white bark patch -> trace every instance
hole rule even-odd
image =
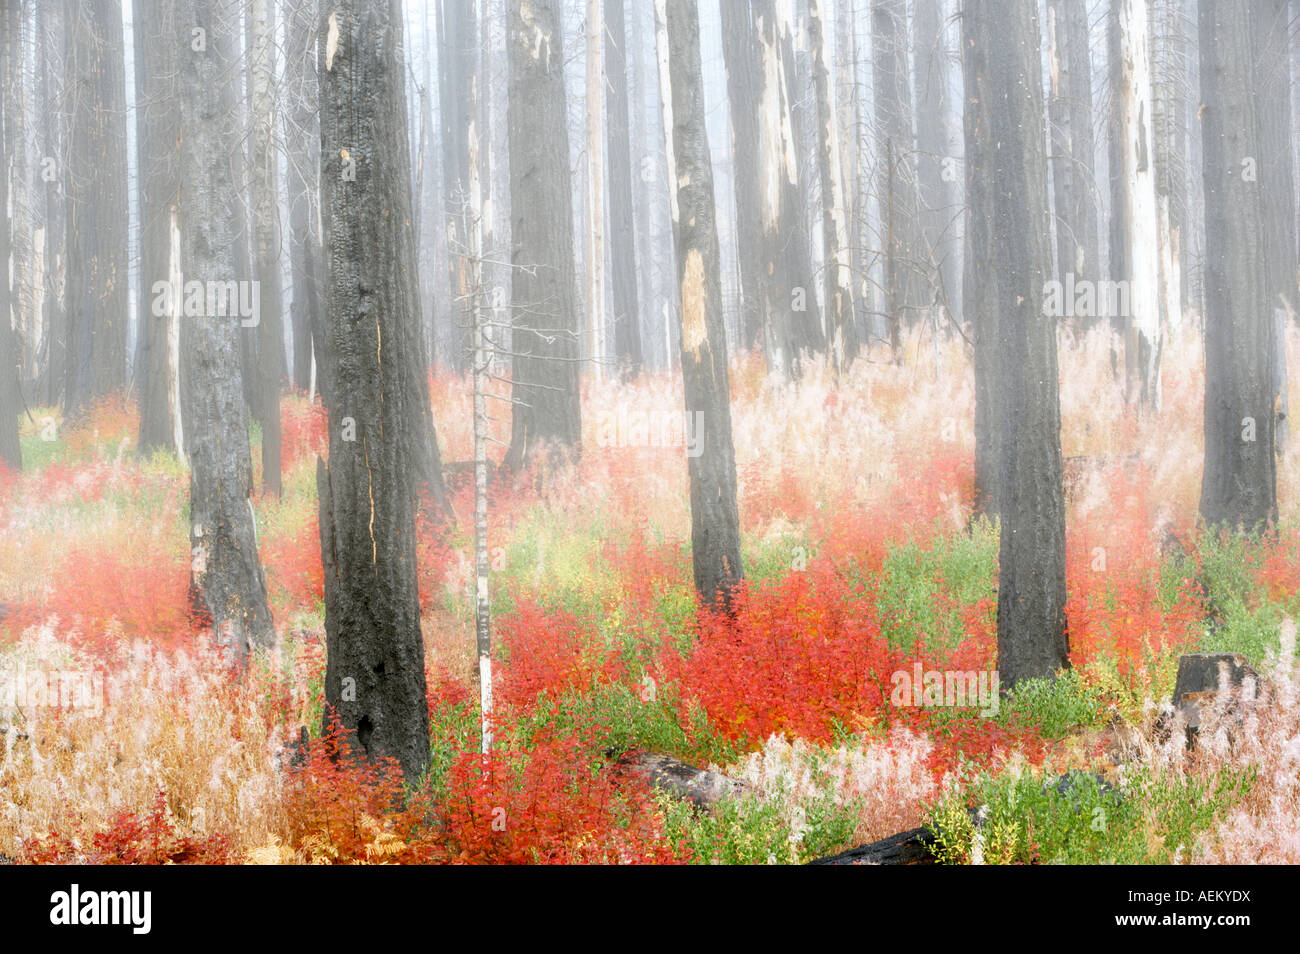
[[[1160,243],[1154,172],[1153,138],[1151,125],[1152,101],[1151,68],[1148,44],[1147,8],[1144,0],[1119,0],[1121,83],[1120,114],[1123,136],[1127,146],[1122,152],[1121,173],[1128,231],[1126,239],[1130,286],[1131,315],[1130,328],[1150,346],[1147,367],[1142,369],[1143,379],[1152,386],[1157,408],[1159,399],[1159,309]]]
[[[328,29],[326,45],[326,65],[327,71],[332,71],[332,64],[338,49],[340,32],[338,21],[336,13],[331,13],[328,18]]]
[[[665,138],[667,175],[670,196],[671,216],[674,227],[678,224],[680,216],[677,191],[680,186],[678,182],[673,134],[674,123],[666,16],[666,0],[655,0],[656,50],[658,64]]]
[[[533,60],[542,62],[544,68],[549,72],[550,66],[550,50],[551,40],[550,33],[544,29],[537,23],[531,3],[526,0],[522,0],[520,7],[520,18],[522,23],[532,31],[531,39],[525,38],[525,42],[530,49],[530,56]]]
[[[682,310],[682,350],[698,357],[700,348],[707,340],[704,270],[702,257],[698,249],[691,249],[687,254],[681,286]]]
[[[485,755],[490,750],[492,743],[491,719],[493,708],[492,683],[492,668],[490,656],[480,655],[479,660],[480,693],[481,703],[481,729],[482,751]]]
[[[787,31],[783,22],[773,29],[774,40],[770,43],[765,25],[760,17],[758,27],[761,43],[762,86],[759,107],[759,138],[761,194],[763,220],[766,231],[778,229],[782,175],[790,185],[797,184],[798,178],[789,104],[785,97],[785,91],[788,87],[780,51],[780,38]]]

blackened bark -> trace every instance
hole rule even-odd
[[[22,461],[18,422],[21,402],[19,380],[18,355],[11,320],[11,295],[9,273],[7,266],[0,274],[0,466],[20,470]],[[10,230],[7,170],[0,169],[0,263],[9,263],[11,239]],[[18,38],[10,31],[0,41],[0,76],[4,76]],[[10,145],[4,138],[5,123],[0,120],[0,155],[8,156]],[[0,111],[7,105],[0,102]]]
[[[319,169],[319,147],[318,81],[316,74],[315,26],[317,21],[317,0],[298,0],[286,13],[285,114],[289,122],[289,132],[285,137],[288,156],[286,179],[289,213],[292,295],[291,314],[294,387],[305,392],[311,385],[314,318],[320,311],[321,256],[318,233]]]
[[[951,315],[949,300],[957,294],[960,281],[954,222],[959,210],[955,176],[945,175],[945,163],[948,153],[948,82],[949,68],[940,0],[919,0],[914,6],[913,66],[915,77],[917,112],[917,169],[923,249],[928,258],[927,271],[934,286],[927,299]]]
[[[449,247],[450,286],[452,290],[452,327],[448,329],[449,357],[451,366],[458,371],[468,368],[471,345],[471,316],[468,310],[470,265],[468,258],[470,248],[468,206],[470,168],[469,129],[473,116],[470,106],[476,74],[477,52],[475,6],[472,0],[440,0],[438,22],[440,116],[442,131],[443,196]]]
[[[155,283],[170,280],[173,227],[178,209],[180,176],[179,98],[176,71],[185,33],[176,22],[174,5],[156,0],[136,0],[133,9],[135,56],[140,257],[137,311],[137,359],[135,377],[140,413],[138,451],[144,456],[159,448],[170,448],[179,453],[183,450],[174,443],[176,416],[180,409],[170,398],[178,369],[172,365],[173,351],[169,346],[169,332],[176,333],[169,310],[157,308],[158,298],[153,291]]]
[[[417,363],[409,352],[419,346],[412,226],[410,163],[406,130],[405,77],[401,54],[402,19],[398,0],[375,3],[343,0],[323,10],[318,37],[322,159],[321,188],[328,274],[322,346],[330,446],[329,464],[319,463],[317,477],[326,608],[326,722],[336,714],[353,751],[368,758],[396,757],[409,781],[419,779],[429,764],[428,713],[416,571],[413,421],[420,421]],[[355,161],[355,179],[343,177],[346,161]]]
[[[858,345],[853,318],[852,276],[843,186],[840,163],[839,131],[830,96],[831,84],[825,49],[825,32],[820,0],[809,0],[807,13],[816,114],[818,167],[821,184],[824,263],[824,295],[825,327],[835,368],[839,370],[857,355]]]
[[[1086,0],[1048,0],[1049,117],[1056,234],[1057,278],[1064,282],[1066,274],[1073,273],[1077,279],[1095,279],[1099,276],[1097,214],[1094,197],[1094,139],[1092,125],[1092,98],[1090,44]]]
[[[1268,284],[1268,262],[1263,211],[1265,178],[1245,176],[1247,158],[1261,156],[1254,56],[1255,5],[1247,0],[1201,0],[1199,11],[1203,155],[1206,228],[1206,328],[1205,459],[1199,514],[1207,524],[1252,530],[1277,519],[1273,392],[1271,373],[1275,345]]]
[[[190,461],[190,541],[192,552],[191,592],[196,605],[206,614],[228,658],[241,659],[252,645],[273,644],[274,634],[258,552],[251,499],[252,472],[239,352],[240,317],[236,314],[185,317],[181,324],[186,451]],[[177,21],[205,31],[206,51],[184,47],[179,54],[181,163],[180,203],[183,263],[186,282],[226,282],[239,280],[231,226],[240,197],[232,177],[229,149],[236,143],[233,32],[226,8],[197,0],[188,0],[178,12]]]
[[[527,466],[545,446],[558,458],[579,452],[581,436],[578,360],[578,333],[581,325],[574,296],[575,276],[568,133],[566,123],[561,20],[557,0],[511,0],[507,40],[510,77],[508,112],[512,228],[513,408],[511,444],[505,460],[506,468],[517,471]]]
[[[64,306],[64,269],[66,246],[64,226],[66,202],[62,176],[56,167],[52,181],[42,176],[43,199],[45,210],[45,273],[43,334],[38,358],[41,370],[36,393],[42,403],[59,405],[65,382],[66,312]],[[61,107],[64,59],[60,52],[64,36],[64,9],[62,3],[51,3],[38,6],[40,38],[40,95],[42,122],[42,156],[63,156],[65,110]]]
[[[610,245],[614,338],[615,353],[621,374],[627,379],[635,378],[640,372],[642,361],[639,307],[637,289],[631,156],[624,0],[604,0],[604,15],[607,37],[605,49],[606,69],[609,85],[606,94],[606,131],[609,160],[608,172]]]
[[[1040,67],[1036,0],[966,0],[962,23],[968,114],[966,123],[971,260],[981,263],[986,290],[965,304],[977,323],[977,350],[996,349],[999,360],[976,366],[984,381],[976,396],[984,426],[996,431],[994,465],[1001,516],[999,560],[998,645],[1000,683],[1009,687],[1024,678],[1047,677],[1069,664],[1065,622],[1065,535],[1055,323],[1041,309],[1044,283],[1051,270],[1041,83],[1024,80],[1037,75]]]
[[[823,349],[824,343],[815,306],[806,211],[808,205],[800,166],[792,98],[796,85],[792,25],[775,0],[753,0],[758,51],[760,183],[758,202],[761,212],[759,285],[764,309],[764,324],[769,368],[786,377],[799,377],[804,353]]]
[[[906,0],[871,0],[873,79],[878,142],[878,158],[881,180],[877,192],[882,204],[885,296],[891,348],[896,360],[901,359],[903,326],[914,316],[916,307],[922,304],[920,257],[923,249],[917,213],[918,202],[908,61]]]
[[[760,294],[761,252],[761,218],[757,197],[760,193],[759,181],[758,108],[758,53],[753,20],[755,14],[749,3],[720,3],[724,56],[728,92],[737,222],[738,267],[740,287],[740,346],[747,350],[758,346],[763,332],[765,311]]]
[[[263,488],[278,496],[282,489],[280,396],[285,370],[279,235],[275,226],[279,219],[279,155],[275,145],[276,113],[275,93],[275,21],[273,0],[253,0],[246,16],[249,24],[250,106],[254,275],[260,286],[260,311],[257,329],[258,374],[255,413],[261,426]]]
[[[1255,7],[1256,37],[1256,94],[1259,113],[1259,140],[1258,175],[1261,194],[1268,197],[1261,210],[1264,220],[1268,299],[1270,308],[1297,307],[1297,226],[1295,210],[1296,195],[1293,177],[1293,157],[1291,119],[1291,80],[1287,54],[1288,39],[1294,27],[1290,24],[1287,0],[1261,0]]]
[[[70,0],[65,15],[67,93],[72,105],[67,165],[67,354],[64,411],[74,417],[94,400],[122,390],[126,384],[127,300],[127,197],[124,41],[124,30],[120,0]]]
[[[694,583],[703,604],[727,608],[744,573],[741,558],[734,455],[729,398],[729,383],[711,162],[707,139],[698,35],[698,10],[695,0],[656,0],[660,73],[664,97],[669,180],[675,187],[672,206],[681,298],[681,351],[686,413],[702,424],[702,453],[689,459]]]

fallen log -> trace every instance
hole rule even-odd
[[[701,809],[710,810],[720,801],[749,793],[753,790],[745,783],[717,773],[695,767],[668,756],[645,752],[634,752],[624,756],[618,764],[633,777],[640,778],[652,787],[658,788],[676,797],[687,800]]]
[[[808,865],[902,865],[935,864],[936,860],[930,849],[936,837],[924,828],[917,828],[893,835],[875,842],[853,848],[836,855],[809,861]]]

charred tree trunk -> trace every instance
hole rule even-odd
[[[519,472],[546,447],[554,462],[579,452],[581,437],[578,362],[579,321],[574,297],[575,275],[568,134],[566,120],[561,21],[557,0],[512,0],[508,33],[510,81],[508,112],[512,225],[513,393],[514,402],[511,442],[504,466]]]
[[[658,47],[670,184],[674,186],[671,205],[676,241],[681,307],[681,351],[686,413],[702,424],[702,453],[689,459],[693,565],[696,590],[703,604],[728,608],[736,587],[743,578],[725,334],[711,164],[706,128],[698,32],[698,10],[695,0],[656,0]]]
[[[1288,57],[1288,39],[1294,28],[1290,23],[1287,0],[1263,0],[1255,6],[1256,36],[1256,92],[1259,115],[1259,186],[1268,201],[1262,203],[1267,304],[1276,331],[1272,381],[1274,397],[1275,445],[1280,454],[1289,436],[1287,373],[1284,337],[1280,336],[1287,324],[1286,313],[1297,309],[1297,278],[1300,264],[1297,260],[1296,195],[1294,180],[1291,117],[1291,81]]]
[[[1049,85],[1049,111],[1054,208],[1056,220],[1056,278],[1064,283],[1070,273],[1078,280],[1096,280],[1100,275],[1097,213],[1094,195],[1094,149],[1090,44],[1086,0],[1047,0],[1047,18]]]
[[[1111,169],[1114,209],[1123,226],[1112,229],[1112,241],[1120,242],[1122,270],[1114,272],[1112,279],[1128,283],[1129,314],[1116,316],[1123,320],[1125,339],[1126,396],[1131,403],[1158,409],[1160,402],[1160,376],[1162,341],[1159,302],[1159,243],[1152,127],[1153,104],[1149,30],[1147,12],[1148,0],[1115,0],[1111,11],[1113,36],[1112,95],[1117,118],[1111,132],[1119,146],[1112,154],[1119,162]]]
[[[0,168],[0,260],[5,266],[0,272],[0,467],[21,470],[22,460],[18,423],[21,406],[19,375],[19,358],[11,319],[12,301],[8,264],[11,248],[7,168]],[[17,41],[15,34],[8,31],[0,41],[0,76],[4,76]],[[8,156],[11,145],[4,135],[6,126],[0,113],[0,156]],[[0,112],[9,104],[0,99]]]
[[[760,291],[761,221],[758,202],[754,198],[760,194],[760,155],[758,141],[758,52],[753,21],[754,11],[749,3],[720,3],[731,129],[731,142],[734,170],[740,299],[740,346],[747,351],[759,345],[763,335],[765,309]]]
[[[263,488],[279,496],[282,489],[280,394],[285,368],[279,243],[275,228],[279,217],[279,155],[275,146],[276,113],[275,92],[275,24],[273,0],[252,0],[248,14],[250,25],[251,94],[250,98],[254,272],[260,287],[260,311],[257,329],[258,372],[256,414],[261,425]]]
[[[64,412],[75,417],[93,401],[123,389],[126,383],[127,305],[127,226],[124,31],[120,0],[71,0],[65,15],[66,45],[65,60],[72,110],[66,172],[67,198],[67,353]]]
[[[299,0],[286,13],[285,114],[290,120],[290,133],[285,137],[288,156],[286,166],[289,213],[292,296],[291,315],[294,388],[309,391],[312,379],[314,317],[320,313],[321,256],[319,230],[319,134],[318,83],[316,72],[315,26],[318,18],[316,0]]]
[[[64,265],[67,246],[64,227],[66,206],[65,175],[57,164],[42,174],[45,214],[44,256],[43,335],[40,347],[41,374],[36,391],[41,402],[51,405],[60,404],[66,377],[66,325]],[[61,2],[38,6],[41,52],[42,156],[56,157],[64,155],[63,57],[61,53],[64,34],[64,7]]]
[[[916,80],[917,124],[917,169],[923,243],[922,249],[928,258],[927,269],[933,289],[926,296],[926,302],[951,313],[948,299],[955,294],[960,280],[953,225],[959,209],[954,176],[945,174],[945,160],[947,156],[948,71],[947,52],[943,39],[941,0],[919,0],[914,6],[915,31],[913,63]]]
[[[772,0],[753,0],[758,54],[760,189],[759,193],[761,249],[759,280],[764,309],[764,322],[769,367],[786,377],[799,377],[803,354],[824,348],[812,287],[811,251],[806,226],[807,202],[795,131],[793,96],[796,85],[792,27],[783,6]],[[753,195],[743,201],[754,202]]]
[[[251,498],[252,471],[239,356],[239,313],[216,314],[209,298],[202,315],[192,316],[188,307],[182,326],[185,437],[190,465],[190,541],[192,553],[191,591],[196,606],[208,620],[228,658],[243,659],[252,645],[271,645],[274,634],[258,552]],[[228,20],[229,10],[199,0],[188,0],[178,12],[178,21],[204,31],[206,50],[186,50],[179,56],[181,163],[181,254],[187,282],[220,283],[235,281],[240,272],[230,228],[240,196],[233,180],[228,150],[239,138],[235,124],[235,88],[234,24]]]
[[[818,154],[822,194],[822,221],[825,264],[824,273],[824,292],[825,322],[834,366],[839,369],[856,357],[858,346],[853,318],[852,274],[840,159],[839,126],[830,100],[831,80],[825,52],[825,31],[820,0],[809,0],[808,9],[809,35],[817,110]]]
[[[415,553],[415,448],[411,433],[421,419],[412,348],[418,346],[418,302],[415,281],[400,5],[397,0],[375,3],[347,0],[333,5],[321,23],[318,64],[321,112],[321,204],[329,266],[322,337],[330,445],[329,465],[317,464],[322,554],[325,576],[327,667],[325,685],[328,719],[336,714],[354,752],[367,758],[394,757],[412,782],[422,776],[429,763],[428,718]],[[345,176],[348,160],[355,162],[355,178]]]
[[[457,372],[468,368],[471,343],[471,317],[467,309],[470,291],[468,253],[470,242],[467,210],[469,189],[469,127],[473,118],[470,107],[476,73],[475,65],[477,51],[475,10],[473,0],[441,0],[438,19],[440,116],[442,131],[443,194],[449,255],[452,325],[448,330],[450,364]]]
[[[901,360],[903,327],[923,302],[917,261],[923,247],[919,231],[917,184],[912,126],[911,94],[907,64],[907,14],[905,0],[871,0],[873,75],[879,163],[881,180],[876,192],[882,207],[886,311],[890,341],[895,360]]]
[[[586,21],[586,119],[586,227],[584,235],[586,276],[587,346],[586,353],[592,377],[598,380],[603,376],[603,363],[605,355],[605,210],[603,100],[604,83],[603,66],[603,21],[601,0],[587,0]]]
[[[180,135],[177,36],[182,36],[173,5],[152,0],[136,0],[133,9],[136,85],[138,189],[140,231],[140,277],[137,332],[138,338],[136,378],[140,410],[139,453],[146,454],[163,447],[184,456],[180,409],[179,367],[180,303],[157,295],[158,283],[171,284],[174,272],[179,272]]]
[[[606,129],[609,158],[609,212],[614,342],[615,354],[623,380],[631,380],[640,373],[642,362],[639,302],[637,288],[637,259],[635,247],[628,80],[626,51],[627,39],[624,11],[625,0],[603,0],[608,41],[606,47],[606,72],[610,84],[606,94]]]
[[[1268,280],[1269,262],[1265,232],[1263,178],[1247,175],[1251,157],[1260,157],[1259,108],[1255,67],[1255,4],[1247,0],[1201,0],[1199,11],[1202,124],[1206,218],[1206,334],[1205,453],[1200,514],[1205,523],[1250,531],[1275,522],[1277,515],[1277,477],[1274,450],[1274,397],[1271,378],[1275,344]]]
[[[986,290],[966,301],[977,327],[977,448],[993,434],[992,448],[977,449],[977,459],[994,472],[1001,519],[999,559],[998,648],[1000,684],[1008,687],[1025,678],[1047,677],[1069,664],[1065,620],[1065,534],[1055,322],[1042,311],[1042,293],[1051,265],[1041,83],[1024,81],[1039,71],[1039,31],[1036,0],[966,0],[962,23],[967,105],[966,138],[970,262],[979,262]]]
[[[1152,7],[1153,124],[1160,264],[1160,324],[1170,335],[1181,328],[1186,294],[1186,257],[1184,249],[1188,218],[1187,170],[1189,157],[1186,106],[1188,75],[1186,29],[1182,12],[1183,0],[1158,0]]]

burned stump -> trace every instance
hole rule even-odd
[[[1240,653],[1197,653],[1181,655],[1172,700],[1174,710],[1182,714],[1187,729],[1189,746],[1201,725],[1201,706],[1214,703],[1220,688],[1220,672],[1225,673],[1227,688],[1231,694],[1228,711],[1239,721],[1242,703],[1253,702],[1258,691],[1259,675]]]

